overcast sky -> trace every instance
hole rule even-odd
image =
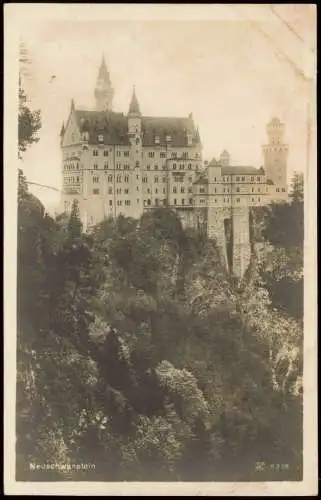
[[[76,18],[76,10],[66,10],[64,16],[32,19],[21,30],[21,37],[29,51],[32,62],[30,77],[25,86],[33,106],[41,110],[43,123],[38,144],[31,147],[24,159],[24,171],[30,181],[61,187],[61,158],[59,144],[59,133],[62,122],[67,120],[72,97],[77,107],[90,108],[94,106],[94,89],[99,65],[104,52],[115,94],[113,110],[127,112],[134,84],[142,113],[151,116],[187,116],[191,111],[199,128],[203,146],[203,157],[208,160],[219,155],[224,148],[230,152],[232,164],[262,165],[261,145],[266,141],[265,125],[274,116],[278,116],[286,124],[286,138],[290,148],[288,164],[289,177],[296,170],[304,170],[306,163],[307,129],[307,78],[315,75],[311,62],[311,52],[314,42],[315,9],[308,5],[275,5],[276,16],[267,5],[245,6],[233,5],[212,7],[204,5],[200,11],[202,15],[183,20],[185,10],[172,16],[172,20],[141,20],[130,15],[131,21],[109,20],[107,5],[104,16],[92,14],[103,7],[92,5],[91,16],[80,15]],[[57,199],[56,194],[37,190],[36,194],[48,205]],[[126,19],[126,9],[121,17]],[[288,23],[287,27],[278,14]]]

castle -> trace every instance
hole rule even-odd
[[[121,214],[139,219],[143,212],[161,206],[171,207],[178,213],[185,226],[205,225],[209,237],[215,237],[221,249],[224,260],[229,266],[226,250],[226,222],[231,221],[233,244],[231,269],[235,275],[242,277],[250,261],[249,212],[250,208],[274,201],[287,199],[287,162],[288,146],[284,142],[284,125],[274,117],[267,126],[268,143],[262,146],[264,166],[258,169],[250,166],[231,166],[228,152],[224,150],[218,161],[214,160],[204,166],[202,158],[202,145],[199,132],[190,113],[187,117],[147,117],[142,115],[134,87],[127,114],[113,111],[112,106],[114,94],[104,56],[99,69],[95,92],[96,110],[77,110],[73,99],[66,125],[62,125],[60,140],[63,159],[63,174],[62,209],[68,213],[71,209],[73,201],[77,200],[85,232],[108,216],[115,218]]]

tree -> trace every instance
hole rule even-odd
[[[41,127],[41,119],[40,110],[31,111],[28,101],[27,95],[23,88],[23,84],[22,82],[23,76],[26,72],[25,68],[30,62],[27,50],[22,43],[20,46],[20,53],[19,92],[19,100],[18,123],[18,157],[21,159],[26,151],[33,143],[37,143],[39,140],[38,133]]]
[[[289,195],[292,202],[293,203],[298,203],[303,204],[304,202],[304,176],[302,172],[295,172],[293,175],[291,185],[291,190]]]

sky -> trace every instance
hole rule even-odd
[[[67,9],[63,15],[32,16],[21,26],[20,37],[28,50],[31,62],[24,85],[33,108],[41,110],[42,124],[39,143],[29,149],[23,158],[23,169],[29,181],[45,184],[60,189],[62,181],[59,136],[62,122],[68,120],[71,98],[75,100],[76,107],[89,109],[94,107],[94,89],[101,58],[104,53],[115,93],[113,110],[127,113],[134,84],[142,114],[152,116],[186,116],[191,112],[199,129],[203,146],[203,160],[209,160],[218,156],[223,149],[229,150],[232,165],[252,165],[258,167],[263,164],[261,145],[266,142],[266,124],[275,115],[285,123],[286,140],[289,144],[288,177],[296,170],[304,171],[307,163],[307,132],[308,102],[311,97],[309,82],[314,75],[315,11],[311,5],[254,5],[229,5],[221,6],[201,5],[189,15],[187,6],[166,11],[173,15],[142,15],[148,6],[136,10],[126,15],[126,5],[114,15],[106,7],[93,5],[89,15],[81,15],[81,10]],[[59,193],[30,186],[31,190],[49,207],[59,202]]]

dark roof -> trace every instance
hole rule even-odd
[[[195,145],[199,143],[199,134],[195,127],[192,117],[180,117],[176,118],[160,117],[142,117],[143,146],[151,146],[155,145],[155,136],[159,137],[159,145],[164,145],[169,144],[174,147],[182,147],[188,145],[187,138],[187,132],[190,132],[192,137],[192,145]],[[166,139],[167,135],[171,137],[171,141],[168,143]]]
[[[109,111],[75,110],[75,114],[78,125],[81,132],[89,132],[89,144],[99,144],[98,135],[104,135],[104,144],[121,145],[130,145],[128,134],[128,117],[123,114]],[[159,141],[158,145],[164,145],[169,144],[173,147],[188,146],[187,137],[188,130],[192,136],[192,145],[199,144],[199,137],[192,118],[174,118],[152,117],[142,117],[143,146],[156,146],[155,137],[159,136]],[[171,136],[171,142],[167,142],[166,137]]]
[[[267,184],[270,185],[274,185],[274,183],[271,179],[267,179]]]
[[[75,113],[78,125],[81,132],[89,132],[89,144],[99,144],[98,135],[104,135],[104,144],[115,145],[131,145],[128,136],[128,121],[126,116],[122,113],[117,113],[110,111],[94,111],[76,110]]]
[[[222,175],[238,175],[245,174],[262,175],[264,174],[264,170],[255,168],[256,167],[248,166],[223,166],[222,165],[221,170]]]

